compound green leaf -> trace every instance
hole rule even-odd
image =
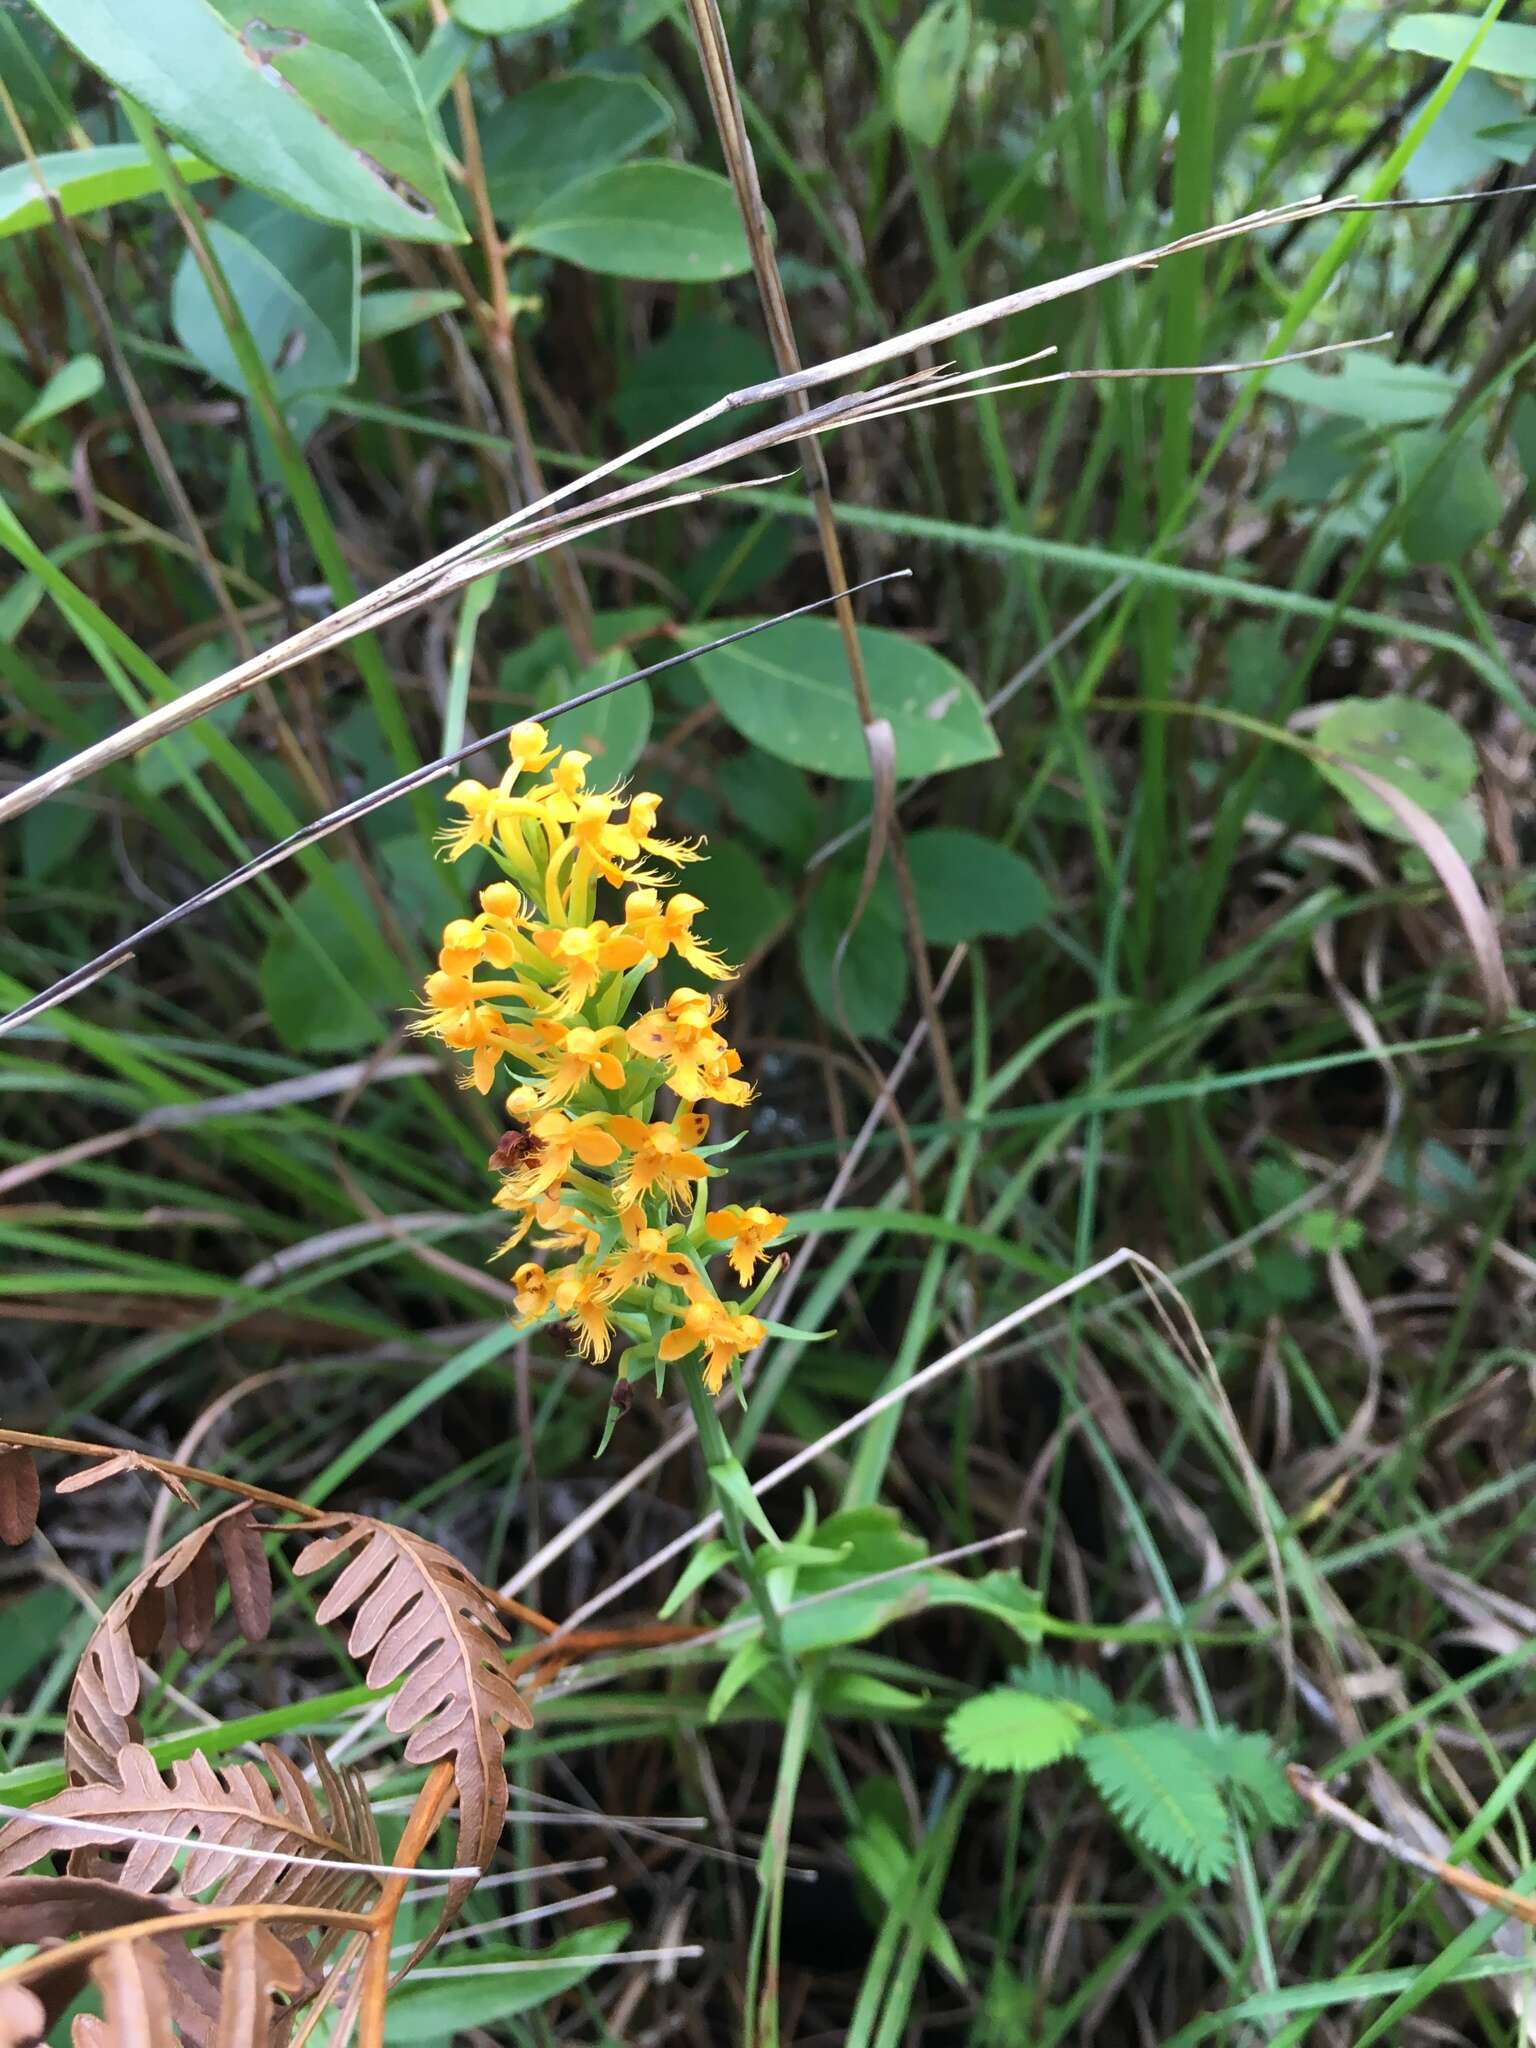
[[[1010,1687],[999,1687],[963,1703],[947,1718],[944,1738],[952,1754],[969,1769],[1028,1773],[1045,1767],[1075,1752],[1089,1725],[1087,1714],[1072,1702],[1036,1695]]]

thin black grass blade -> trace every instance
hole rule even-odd
[[[334,809],[238,867],[0,1018],[0,1037],[76,995],[127,960],[148,941],[234,891],[310,845],[445,774],[486,747],[506,738],[525,718],[514,721]],[[887,572],[691,648],[685,649],[536,713],[540,723],[546,723],[674,667],[871,588],[912,575],[908,568]]]

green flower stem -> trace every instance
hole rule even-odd
[[[718,1469],[736,1461],[715,1403],[703,1384],[701,1373],[685,1362],[681,1370],[715,1502],[721,1514],[723,1526],[750,1595],[763,1623],[765,1638],[794,1682],[798,1675],[783,1636],[781,1620],[755,1567],[744,1517],[736,1500],[715,1476]]]

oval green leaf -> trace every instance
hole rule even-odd
[[[521,34],[547,25],[574,11],[580,0],[452,0],[450,11],[453,20],[461,26],[482,35]]]
[[[1432,816],[1443,823],[1469,794],[1477,776],[1477,760],[1471,741],[1455,720],[1429,704],[1401,697],[1345,699],[1335,705],[1313,734],[1319,747],[1394,784]],[[1323,774],[1339,789],[1366,825],[1395,839],[1412,842],[1414,837],[1394,811],[1343,765],[1325,759],[1318,764]]]
[[[720,952],[730,965],[739,969],[773,942],[788,924],[792,907],[788,894],[765,874],[761,861],[736,840],[721,835],[709,844],[707,864],[689,870],[690,886],[708,899],[708,907],[698,922],[706,943]]]
[[[617,1952],[630,1931],[628,1922],[616,1921],[585,1928],[534,1951],[485,1942],[476,1949],[474,1962],[452,1977],[410,1981],[391,1993],[384,2030],[387,2048],[420,2042],[445,2043],[464,2031],[488,2027],[549,2003],[601,1967],[595,1958]]]
[[[868,780],[870,765],[837,626],[826,619],[790,619],[767,633],[699,657],[694,666],[723,715],[744,736],[768,752],[809,770],[849,780]],[[893,726],[898,776],[909,777],[939,773],[998,757],[999,748],[976,690],[962,672],[931,648],[882,628],[858,628],[875,715]],[[718,621],[694,634],[695,639],[715,638],[752,621]]]
[[[294,897],[288,917],[269,940],[259,971],[260,994],[275,1036],[290,1049],[301,1053],[348,1051],[377,1044],[387,1010],[400,1010],[410,998],[405,976],[386,975],[383,963],[363,943],[338,904],[332,902],[319,882],[310,882]],[[338,877],[361,917],[376,923],[377,912],[356,872],[347,868]],[[323,976],[316,958],[317,951],[330,960],[346,985],[343,989]]]
[[[1399,17],[1390,27],[1387,38],[1390,48],[1427,56],[1449,64],[1459,59],[1479,27],[1483,16],[1464,13],[1417,13]],[[1495,22],[1482,37],[1469,63],[1472,70],[1525,79],[1536,79],[1536,27],[1510,22]]]
[[[12,430],[18,437],[93,396],[102,389],[105,380],[101,361],[93,354],[83,354],[73,358],[50,377],[43,389]]]
[[[1444,455],[1445,434],[1437,427],[1398,436],[1393,451],[1403,502],[1400,542],[1406,558],[1415,565],[1457,562],[1499,525],[1504,499],[1492,471],[1475,441],[1466,434]]]
[[[325,225],[250,191],[237,193],[207,227],[230,287],[280,396],[289,400],[307,392],[343,388],[356,376],[359,327],[359,249],[356,235]],[[183,347],[223,386],[249,397],[243,374],[191,250],[183,254],[172,286],[172,326]]]
[[[698,167],[659,160],[614,166],[566,187],[519,226],[515,243],[598,272],[628,278],[681,282],[719,280],[748,270],[751,258],[731,188],[725,177]]]
[[[840,973],[833,977],[839,947],[852,921],[861,883],[857,866],[832,868],[812,896],[801,924],[798,947],[802,973],[818,1011],[839,1033],[848,1028],[858,1037],[884,1037],[893,1029],[905,1003],[908,985],[908,964],[898,898],[889,873],[881,875],[842,955]]]
[[[156,0],[147,15],[143,0],[35,0],[39,11],[68,43],[109,82],[142,103],[174,138],[245,183],[320,219],[409,240],[466,240],[404,46],[371,0],[225,0]]]
[[[1051,896],[1037,870],[1016,852],[969,830],[937,828],[912,834],[905,842],[924,935],[932,944],[953,945],[989,936],[1017,936],[1041,923],[1051,909]]]
[[[932,0],[903,43],[894,68],[893,103],[896,122],[913,139],[931,150],[942,140],[953,111],[971,40],[971,13],[969,0]]]
[[[36,174],[25,160],[0,170],[0,238],[32,229],[48,222],[50,211],[44,192],[56,197],[65,216],[73,217],[145,196],[159,196],[159,176],[138,144],[112,144],[38,156]],[[214,166],[179,146],[170,153],[182,178],[190,184],[218,175]]]
[[[481,139],[488,190],[498,219],[514,226],[532,218],[572,184],[619,163],[670,126],[673,114],[662,96],[645,78],[580,72],[545,82],[497,106],[481,124]]]

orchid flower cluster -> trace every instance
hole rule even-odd
[[[511,1278],[523,1327],[560,1316],[585,1357],[607,1361],[619,1336],[630,1340],[619,1367],[622,1378],[700,1353],[704,1384],[713,1394],[766,1333],[754,1309],[778,1268],[766,1249],[783,1238],[787,1219],[762,1207],[709,1206],[713,1167],[706,1102],[743,1106],[753,1097],[737,1054],[719,1030],[725,1008],[715,990],[732,972],[692,929],[705,903],[670,884],[669,872],[700,859],[698,845],[657,836],[659,797],[588,789],[589,754],[553,745],[541,725],[528,721],[509,736],[510,766],[494,788],[465,779],[447,794],[463,818],[439,835],[449,861],[484,847],[505,877],[479,890],[479,914],[449,921],[416,1029],[471,1057],[466,1083],[488,1095],[507,1069],[507,1129],[488,1164],[502,1176],[494,1204],[516,1220],[496,1257],[526,1244],[546,1255],[519,1263]],[[672,953],[703,986],[680,985],[659,1005],[630,1014],[649,974]],[[722,1251],[748,1297],[722,1301],[708,1269]],[[603,888],[623,893],[611,916],[596,915]]]

